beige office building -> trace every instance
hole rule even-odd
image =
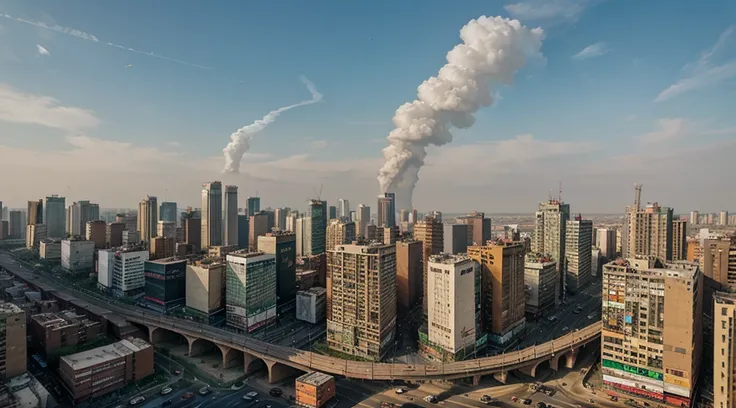
[[[687,260],[687,221],[683,220],[672,220],[672,260]]]
[[[141,240],[146,241],[156,236],[156,227],[158,220],[158,209],[157,198],[153,196],[147,196],[139,203],[137,221],[137,230],[140,234]]]
[[[566,234],[566,224],[570,217],[570,206],[556,199],[550,199],[549,201],[540,203],[539,208],[535,215],[535,225],[534,232],[531,244],[531,252],[549,254],[557,263],[557,270],[560,289],[559,294],[562,299],[566,296],[566,289],[565,256]]]
[[[396,325],[396,247],[392,245],[375,244],[367,245],[351,245],[338,246],[327,252],[327,264],[328,298],[327,341],[330,348],[340,352],[375,361],[380,361],[394,344]]]
[[[662,260],[673,260],[673,208],[663,207],[656,203],[650,203],[642,208],[640,202],[640,186],[638,188],[634,204],[626,207],[622,236],[622,257],[629,258],[640,256],[654,256]]]
[[[225,305],[224,299],[225,275],[225,264],[218,262],[201,262],[197,264],[188,264],[186,268],[186,305],[188,309],[192,309],[205,316],[209,317],[223,310]]]
[[[421,298],[423,290],[423,286],[422,270],[423,272],[422,242],[418,241],[396,242],[396,267],[397,305],[400,311],[409,311]]]
[[[423,309],[425,316],[428,312],[427,305],[427,270],[428,260],[430,256],[439,254],[443,251],[444,245],[444,238],[443,225],[441,221],[431,216],[427,216],[423,221],[415,224],[414,229],[414,239],[422,242],[422,285]]]
[[[620,259],[604,266],[603,277],[602,322],[602,381],[607,385],[628,393],[677,406],[690,406],[696,387],[700,365],[702,344],[703,298],[703,276],[696,264],[685,261],[663,263],[652,257],[639,257],[626,260]]]
[[[345,222],[340,219],[331,219],[328,223],[326,233],[326,250],[332,250],[336,247],[341,245],[350,244],[356,239],[355,222]]]
[[[23,374],[27,372],[27,335],[26,314],[21,308],[12,303],[0,303],[0,380],[4,381]]]
[[[546,311],[554,309],[559,299],[559,282],[556,271],[556,263],[550,256],[541,254],[530,253],[525,256],[525,262],[524,283],[527,294],[526,299],[526,314],[534,318],[541,316]]]
[[[27,230],[26,235],[26,249],[38,249],[41,241],[47,237],[47,226],[44,224],[33,224],[25,226]]]
[[[734,339],[736,335],[736,294],[732,293],[718,292],[714,297],[713,352],[713,387],[714,407],[723,408],[736,408],[736,343]]]

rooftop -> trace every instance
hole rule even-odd
[[[324,295],[326,293],[326,289],[321,287],[313,287],[307,290],[299,291],[299,292],[313,295],[320,296]]]
[[[68,365],[75,371],[91,367],[105,362],[111,360],[126,356],[144,349],[150,347],[150,344],[140,339],[134,338],[129,338],[109,345],[86,351],[61,357],[61,360]]]
[[[173,257],[165,258],[154,260],[145,261],[149,263],[164,264],[164,265],[177,263],[186,262],[186,260],[175,256]]]
[[[319,386],[325,383],[334,379],[334,377],[330,375],[318,372],[313,372],[302,375],[295,380],[298,382],[305,383],[310,385]]]
[[[429,256],[429,262],[451,265],[471,260],[470,259],[467,254],[456,254],[456,255],[445,253],[433,255]]]
[[[18,313],[22,312],[22,309],[18,306],[13,303],[7,302],[3,302],[1,303],[0,304],[0,313],[7,314],[11,314]]]

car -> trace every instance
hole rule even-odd
[[[250,402],[254,399],[248,396],[249,395],[244,395],[243,397],[243,401],[244,400],[248,402]]]
[[[194,397],[194,393],[190,392],[186,392],[181,398],[182,400],[186,400],[190,399]]]
[[[438,398],[436,396],[432,395],[428,395],[423,399],[427,402],[432,403],[434,404],[438,402]]]
[[[560,320],[559,319],[557,316],[552,316],[548,318],[548,321],[554,323]]]
[[[573,310],[573,313],[575,314],[579,314],[582,312],[580,311],[582,310],[577,309]]]
[[[569,327],[568,326],[564,326],[562,330],[563,332],[567,332],[569,329]]]
[[[164,407],[171,406],[173,403],[171,399],[164,401],[161,405],[161,407]]]
[[[531,399],[525,398],[527,399],[522,399],[521,402],[522,404],[527,405],[531,405],[532,401]]]
[[[174,390],[170,387],[166,387],[162,389],[161,388],[160,395],[167,395],[169,394]]]
[[[403,394],[407,392],[407,389],[404,387],[398,387],[400,388],[396,388],[395,391],[396,394]]]
[[[553,396],[556,392],[556,390],[552,388],[546,388],[544,391],[544,393],[548,396]]]
[[[519,398],[515,396],[512,396],[511,399],[512,402],[518,402],[519,400]]]
[[[536,407],[539,408],[547,408],[547,405],[543,402],[541,401],[536,404]]]
[[[592,404],[596,403],[595,402],[593,399],[589,399],[588,402]]]
[[[181,371],[179,370],[174,370],[171,372],[175,375],[181,375]]]
[[[479,400],[481,401],[479,402],[484,402],[484,403],[493,401],[492,400],[492,397],[491,397],[487,395],[482,395]]]
[[[247,393],[244,395],[252,399],[257,397],[258,395],[258,393],[254,391],[252,391]]]
[[[591,315],[590,313],[587,317],[587,319],[591,320],[595,318],[595,315],[591,313]]]
[[[208,394],[212,391],[211,390],[209,386],[210,385],[207,385],[199,389],[198,393],[203,396]]]
[[[143,396],[138,396],[133,398],[129,401],[129,403],[132,407],[133,406],[140,404],[146,401],[146,398]]]
[[[272,388],[269,392],[270,395],[274,397],[280,397],[283,393],[283,391],[281,389],[277,388]]]
[[[266,403],[265,408],[272,408],[272,405],[271,404],[267,404]]]

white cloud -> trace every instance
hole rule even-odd
[[[687,134],[688,127],[684,118],[663,118],[658,121],[660,129],[658,130],[641,135],[635,136],[634,138],[643,143],[648,144],[657,144],[665,142],[668,142],[682,138]]]
[[[653,102],[660,102],[665,101],[685,93],[697,90],[723,82],[736,76],[736,60],[727,61],[719,64],[718,61],[724,49],[728,46],[732,36],[736,30],[735,26],[731,26],[724,31],[719,37],[715,44],[709,49],[703,52],[697,61],[686,64],[683,68],[685,75],[676,82],[658,94]]]
[[[509,4],[503,7],[512,17],[523,20],[560,20],[572,22],[576,21],[579,17],[591,4],[592,0],[528,0]]]
[[[572,56],[572,59],[579,60],[583,60],[593,58],[607,54],[609,50],[605,42],[599,42],[594,44],[589,45],[576,54]]]
[[[51,97],[24,93],[13,89],[6,85],[0,83],[0,121],[24,124],[33,124],[70,131],[76,131],[97,126],[100,122],[93,111],[76,107],[64,106],[56,99]]]
[[[38,44],[37,45],[37,51],[39,54],[40,55],[45,56],[49,56],[50,54],[48,50],[44,47]]]

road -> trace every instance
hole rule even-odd
[[[200,384],[194,384],[190,386],[175,390],[171,393],[164,396],[158,395],[154,398],[151,398],[144,404],[140,406],[144,408],[158,408],[163,406],[166,401],[171,401],[171,405],[166,406],[172,408],[223,408],[240,407],[263,408],[269,405],[273,408],[285,408],[290,406],[289,402],[284,399],[271,397],[267,394],[246,386],[238,390],[222,389],[213,389],[207,396],[201,396],[198,392],[202,385]],[[259,395],[256,400],[248,402],[243,399],[246,393],[256,391]],[[185,395],[189,393],[193,394],[191,398],[185,399]]]

